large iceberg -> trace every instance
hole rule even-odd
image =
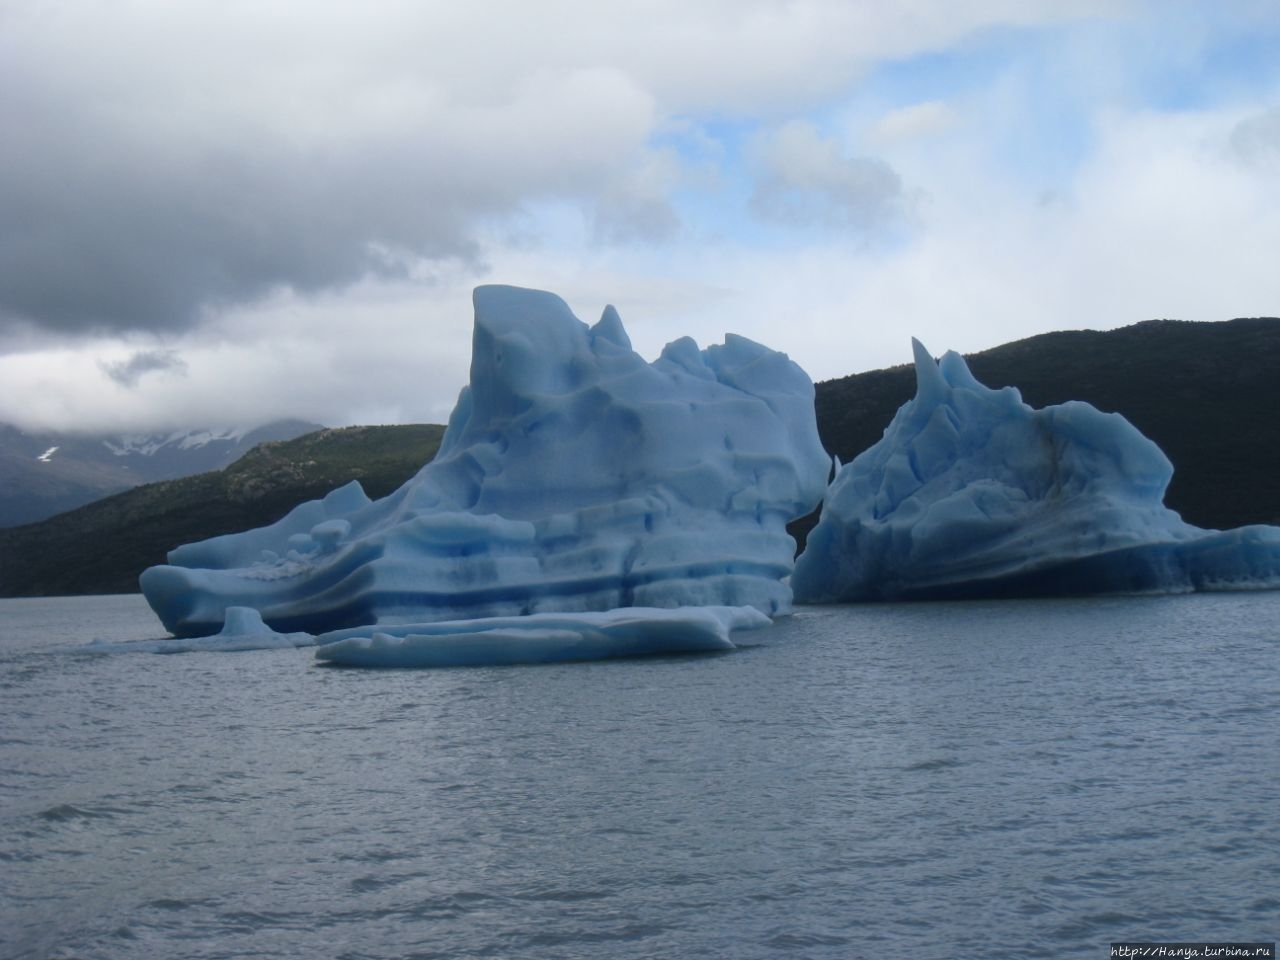
[[[820,523],[810,534],[791,581],[798,602],[1033,596],[1280,587],[1280,527],[1251,526],[1225,532],[1204,530],[1188,524],[1162,503],[1173,467],[1158,447],[1118,414],[1106,414],[1081,401],[1032,410],[1012,387],[992,391],[976,381],[959,355],[949,352],[936,364],[920,343],[913,341],[918,394],[901,408],[878,443],[841,468],[825,497]]]
[[[817,436],[811,380],[787,357],[736,335],[701,351],[688,337],[672,342],[652,364],[637,356],[612,306],[592,328],[576,319],[561,299],[549,293],[488,285],[474,293],[475,321],[470,385],[462,391],[437,456],[397,492],[372,503],[355,483],[295,509],[274,525],[181,547],[141,576],[141,589],[167,629],[183,637],[218,632],[228,607],[254,607],[274,630],[319,633],[347,628],[637,607],[748,606],[770,616],[790,609],[794,544],[784,525],[817,506],[831,467]]]

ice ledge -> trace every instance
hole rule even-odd
[[[408,668],[533,664],[668,654],[707,653],[734,649],[730,631],[767,626],[771,619],[751,607],[706,606],[665,609],[636,607],[574,614],[553,613],[399,625],[385,628],[360,628],[323,635],[317,639],[316,659],[330,664],[363,667]]]

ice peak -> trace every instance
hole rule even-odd
[[[913,337],[911,341],[917,382],[916,401],[917,407],[928,410],[945,401],[949,392],[947,383],[939,367],[925,346],[917,339]]]
[[[610,304],[605,307],[599,321],[592,329],[592,335],[595,340],[604,340],[628,351],[632,351],[632,345],[629,337],[624,328],[620,317],[615,307]]]
[[[986,387],[979,382],[973,375],[963,357],[954,351],[947,351],[940,360],[938,366],[941,375],[952,388],[970,390],[976,392],[986,391]]]

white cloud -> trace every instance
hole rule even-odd
[[[868,132],[867,137],[871,145],[882,148],[903,142],[932,137],[948,132],[961,121],[954,109],[942,101],[932,100],[893,110],[881,117]]]
[[[849,229],[867,237],[892,227],[906,215],[907,199],[900,177],[887,163],[874,157],[844,156],[835,140],[821,135],[811,123],[793,120],[757,141],[755,153],[761,171],[751,206],[760,215],[780,223],[813,224]]]
[[[1273,172],[1280,169],[1280,106],[1274,106],[1241,119],[1233,128],[1230,134],[1230,145],[1243,162],[1263,168],[1270,168]]]
[[[679,161],[671,151],[655,152],[595,197],[592,236],[596,241],[611,242],[639,241],[653,243],[671,239],[681,228],[680,219],[668,198],[676,185],[683,180]]]
[[[909,360],[908,336],[919,336],[936,354],[946,349],[977,350],[1048,330],[1092,327],[1104,329],[1158,317],[1211,321],[1241,316],[1280,315],[1280,272],[1273,266],[1280,243],[1280,181],[1270,170],[1240,164],[1232,146],[1241,110],[1197,112],[1113,112],[1099,125],[1094,153],[1054,203],[1044,204],[1034,192],[1011,188],[998,172],[964,164],[965,149],[948,152],[923,185],[930,198],[910,243],[866,256],[837,241],[743,260],[736,266],[741,301],[775,317],[753,324],[759,336],[786,349],[819,379]]]
[[[181,357],[183,376],[141,376],[126,391],[115,387],[104,396],[104,369],[126,368],[133,357],[152,349],[130,341],[92,339],[0,358],[0,421],[35,429],[144,430],[213,425],[255,425],[290,415],[334,425],[376,422],[444,422],[465,379],[470,353],[470,282],[455,283],[452,276],[434,284],[367,282],[344,294],[309,298],[283,293],[253,307],[230,311],[209,326],[169,338],[167,352]]]

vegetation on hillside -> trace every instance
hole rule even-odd
[[[164,562],[167,552],[178,545],[274,522],[302,501],[319,497],[356,478],[372,499],[388,495],[436,454],[444,427],[435,425],[328,428],[292,440],[260,444],[224,470],[141,486],[35,524],[0,531],[0,596],[50,595],[137,592],[137,575],[148,566]]]

